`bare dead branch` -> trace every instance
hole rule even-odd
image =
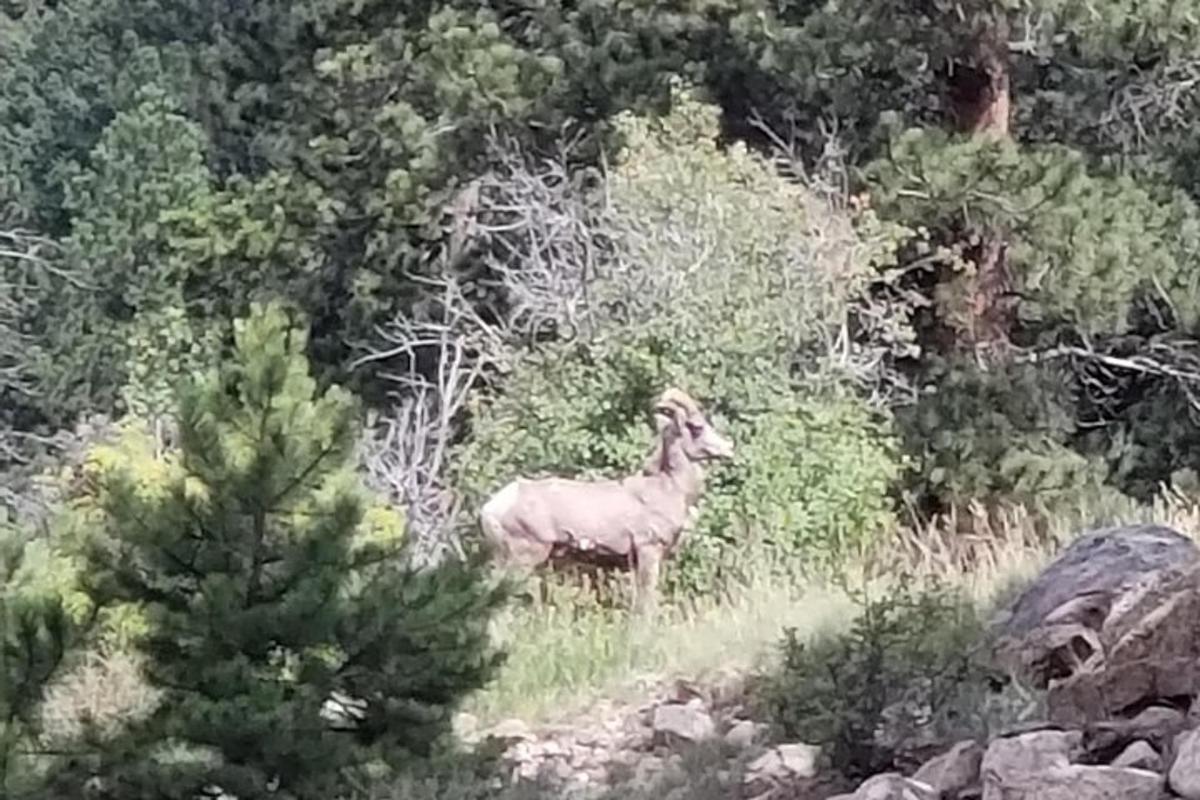
[[[604,235],[601,222],[609,209],[588,188],[589,184],[603,185],[604,176],[601,170],[575,168],[573,155],[584,136],[582,129],[565,136],[555,152],[548,155],[532,154],[513,137],[492,130],[487,143],[493,169],[479,180],[477,201],[470,227],[475,249],[481,253],[488,277],[481,282],[499,293],[504,303],[503,315],[508,333],[519,339],[538,336],[549,331],[589,337],[594,333],[589,285],[611,256],[611,244]]]
[[[1169,132],[1187,129],[1200,103],[1200,58],[1169,63],[1140,75],[1134,80],[1121,86],[1111,97],[1108,108],[1101,117],[1099,124],[1101,134],[1123,153],[1143,152],[1151,141]]]
[[[1081,385],[1095,403],[1102,406],[1122,394],[1122,388],[1131,376],[1158,378],[1169,381],[1178,388],[1187,401],[1190,415],[1200,425],[1200,343],[1190,340],[1175,340],[1167,342],[1145,342],[1140,345],[1140,352],[1123,355],[1105,352],[1086,340],[1083,346],[1060,346],[1040,351],[1028,350],[1015,356],[1018,362],[1041,363],[1064,359],[1069,362]]]
[[[376,361],[388,364],[381,374],[395,383],[394,403],[383,418],[373,421],[362,447],[362,460],[371,486],[406,510],[411,556],[421,564],[435,563],[455,548],[451,525],[458,515],[458,501],[445,483],[448,454],[470,394],[486,371],[505,368],[508,350],[503,328],[485,320],[465,291],[462,278],[449,273],[439,278],[422,279],[439,290],[420,316],[398,317],[379,330],[381,345],[354,361],[356,367]]]

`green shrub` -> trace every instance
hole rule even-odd
[[[987,689],[987,668],[975,654],[982,640],[981,618],[972,604],[954,592],[938,588],[914,589],[901,579],[895,589],[877,598],[860,598],[861,613],[845,631],[804,642],[789,628],[782,642],[782,663],[777,673],[761,677],[754,690],[755,700],[787,736],[827,747],[835,767],[853,777],[890,769],[898,748],[920,736],[925,741],[975,734],[985,725],[978,718],[984,707],[979,698]]]
[[[678,385],[701,401],[715,426],[734,438],[739,452],[733,463],[712,469],[695,532],[667,581],[676,591],[712,590],[751,561],[769,555],[784,563],[821,563],[862,545],[888,520],[887,494],[900,465],[887,420],[859,399],[858,387],[878,354],[869,342],[834,347],[881,261],[890,258],[897,232],[878,226],[869,215],[855,219],[830,206],[800,184],[784,180],[767,160],[740,146],[719,148],[717,110],[677,91],[671,113],[661,117],[622,117],[619,126],[625,146],[605,188],[611,202],[593,234],[613,244],[614,259],[591,272],[587,307],[576,310],[590,336],[573,342],[556,342],[520,354],[494,395],[473,402],[470,433],[456,455],[456,483],[472,509],[507,480],[519,475],[617,476],[637,469],[651,442],[650,405],[667,385]],[[891,341],[904,341],[905,320],[884,316]]]
[[[665,573],[666,589],[676,594],[715,589],[768,558],[780,567],[831,566],[870,542],[891,518],[887,493],[898,472],[898,455],[886,427],[853,398],[779,396],[772,401],[764,390],[762,406],[750,405],[718,377],[690,372],[676,352],[660,351],[657,360],[635,342],[626,347],[561,348],[524,363],[509,379],[505,394],[478,408],[472,437],[458,454],[459,483],[476,509],[486,495],[513,477],[555,474],[588,477],[627,475],[638,468],[652,441],[651,404],[664,385],[680,382],[702,400],[715,427],[734,438],[739,452],[733,463],[710,469],[696,525],[675,565]]]

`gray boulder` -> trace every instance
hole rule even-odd
[[[991,743],[984,756],[981,769],[983,800],[1147,800],[1160,800],[1164,790],[1164,777],[1156,773],[1141,769],[1073,764],[1069,759],[1077,744],[1078,735],[1052,731],[1042,731],[1018,736],[1001,738]]]
[[[827,800],[938,800],[938,796],[934,789],[926,784],[903,776],[898,773],[885,773],[875,776],[862,783],[855,792],[849,794],[835,795]]]
[[[1200,551],[1192,540],[1173,528],[1152,524],[1138,524],[1097,529],[1080,536],[1058,555],[1007,607],[997,621],[1006,636],[1023,637],[1047,623],[1078,623],[1092,629],[1099,629],[1111,606],[1147,576],[1169,568],[1177,568],[1196,561]]]
[[[1200,800],[1200,729],[1182,733],[1177,739],[1175,748],[1176,754],[1168,774],[1169,785],[1176,794],[1187,800]]]
[[[955,800],[960,793],[979,784],[980,769],[984,750],[976,741],[966,740],[956,744],[944,753],[928,761],[914,773],[913,779],[931,787],[937,796],[946,800]]]
[[[1200,635],[1190,623],[1200,611],[1200,551],[1192,540],[1171,528],[1149,524],[1106,528],[1087,533],[1069,546],[997,616],[996,624],[998,661],[1040,688],[1048,688],[1047,704],[1050,720],[1062,724],[1083,725],[1115,717],[1161,700],[1171,701],[1200,691]]]
[[[661,705],[655,708],[652,723],[656,741],[667,744],[681,741],[693,743],[712,738],[716,732],[714,721],[700,703],[672,704]]]

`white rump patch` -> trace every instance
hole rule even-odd
[[[484,505],[481,510],[481,516],[497,520],[512,508],[517,503],[519,487],[517,481],[512,481],[492,496]]]

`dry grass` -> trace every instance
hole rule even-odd
[[[685,608],[664,608],[655,619],[635,620],[619,608],[605,608],[579,599],[563,589],[535,604],[508,612],[497,628],[500,642],[510,655],[498,681],[471,701],[468,709],[485,722],[513,716],[533,721],[553,721],[575,715],[601,697],[614,702],[636,699],[649,685],[680,676],[696,680],[749,669],[764,650],[777,641],[784,626],[792,626],[807,634],[841,622],[852,606],[845,595],[832,589],[806,588],[800,589],[765,580],[746,587],[722,601],[696,602]]]
[[[1050,514],[1038,514],[1023,506],[1011,504],[988,508],[973,502],[965,513],[948,515],[903,527],[873,559],[870,572],[887,572],[890,565],[901,563],[916,576],[937,578],[963,588],[976,602],[987,604],[1033,575],[1056,553],[1087,529],[1109,525],[1148,522],[1168,525],[1200,542],[1200,499],[1165,489],[1152,503],[1141,505],[1114,497]]]
[[[534,604],[509,611],[498,627],[501,641],[511,655],[496,683],[473,699],[468,709],[484,722],[510,717],[549,722],[581,713],[600,697],[615,701],[639,697],[651,682],[678,677],[702,681],[706,676],[750,670],[768,660],[785,627],[794,627],[802,637],[845,622],[854,611],[850,598],[838,589],[784,584],[763,580],[729,597],[667,610],[654,620],[635,623],[619,609],[598,607],[563,589]],[[902,573],[916,579],[934,579],[962,590],[981,607],[993,606],[1034,574],[1064,545],[1087,528],[1125,522],[1156,522],[1170,525],[1200,540],[1200,500],[1166,491],[1156,502],[1140,506],[1112,499],[1046,516],[1014,504],[985,510],[976,503],[968,511],[904,526],[882,537],[883,546],[863,558],[861,588],[883,585]]]
[[[51,741],[69,741],[83,734],[86,727],[91,724],[100,735],[111,735],[131,720],[139,719],[153,711],[159,699],[158,693],[147,685],[142,675],[140,659],[132,653],[90,651],[85,654],[80,663],[66,673],[48,688],[41,710],[43,730]]]

